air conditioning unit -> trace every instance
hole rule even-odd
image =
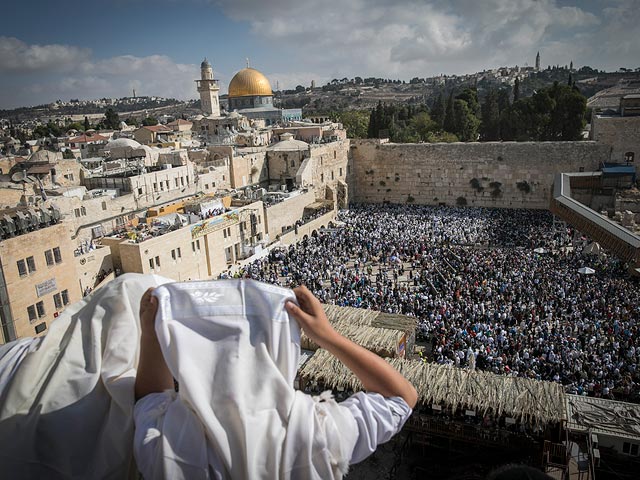
[[[598,448],[594,448],[592,452],[593,454],[593,459],[594,467],[599,469],[601,460],[600,456],[600,452]]]

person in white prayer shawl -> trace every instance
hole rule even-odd
[[[332,328],[318,300],[304,287],[291,290],[249,280],[224,280],[213,282],[192,282],[167,284],[148,290],[141,300],[141,345],[135,388],[135,420],[134,452],[139,470],[145,479],[340,479],[346,474],[349,465],[361,461],[400,430],[416,403],[418,394],[410,383],[381,358],[341,336]],[[367,392],[357,393],[338,404],[327,391],[316,398],[293,388],[300,351],[300,326],[312,340],[342,361],[361,381]],[[174,379],[179,383],[179,393],[174,390]]]

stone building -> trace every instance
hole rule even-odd
[[[96,156],[99,152],[109,140],[109,138],[100,134],[93,132],[88,132],[74,137],[70,138],[65,142],[68,147],[73,153],[82,158],[88,158]]]
[[[178,137],[171,128],[164,125],[155,125],[151,126],[144,126],[134,131],[134,139],[141,144],[145,145],[156,144],[162,144],[176,141]]]
[[[640,154],[640,94],[622,96],[617,111],[607,110],[599,114],[594,113],[592,117],[590,135],[592,140],[609,145],[611,149],[610,162],[626,164],[633,163]]]
[[[37,225],[34,230],[14,236],[5,237],[0,243],[0,320],[2,332],[0,338],[0,343],[5,343],[22,337],[35,336],[45,333],[50,324],[66,306],[80,299],[82,295],[76,272],[72,245],[65,226],[60,223],[49,225],[55,219],[50,219]],[[19,210],[4,213],[4,217],[15,217],[18,221]]]
[[[203,111],[207,116],[218,117],[220,116],[219,90],[218,81],[214,79],[213,70],[211,65],[206,58],[205,58],[201,64],[201,76],[200,80],[196,80],[197,90],[200,95],[201,103],[201,107]]]
[[[273,95],[269,81],[262,73],[248,66],[236,73],[229,84],[228,95],[229,111],[237,110],[241,114],[250,119],[260,119],[264,120],[266,125],[271,125],[296,120],[302,120],[302,109],[279,109],[274,107],[273,102]]]
[[[221,273],[241,259],[249,257],[265,238],[265,227],[264,208],[261,201],[232,203],[230,208],[222,214],[143,239],[131,239],[127,237],[110,237],[103,239],[102,244],[111,247],[114,267],[124,272],[151,273],[159,274],[179,281],[211,278]]]

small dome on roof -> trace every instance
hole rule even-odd
[[[201,69],[208,68],[212,67],[211,66],[211,65],[208,61],[206,56],[201,64]]]
[[[282,140],[267,148],[268,151],[305,151],[309,149],[309,144],[303,141],[293,139],[293,135],[287,132],[281,135]]]
[[[125,138],[118,138],[110,141],[106,144],[105,149],[122,148],[128,147],[135,148],[140,148],[141,144],[133,139]]]

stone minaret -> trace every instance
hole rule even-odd
[[[199,92],[201,101],[201,108],[206,115],[220,116],[219,96],[218,98],[219,86],[213,76],[213,71],[211,66],[206,57],[201,64],[201,80],[196,80],[197,86],[197,91]]]
[[[535,67],[536,71],[540,71],[540,54],[538,50],[536,57],[535,63]]]

